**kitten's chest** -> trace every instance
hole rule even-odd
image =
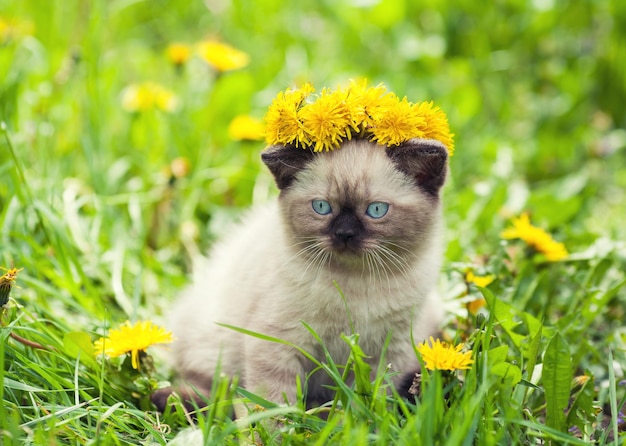
[[[321,323],[326,322],[333,325],[347,324],[362,328],[372,325],[375,327],[389,318],[396,317],[398,313],[414,305],[420,292],[414,284],[406,282],[396,282],[395,284],[364,280],[358,277],[351,277],[336,281],[332,277],[312,282],[309,287],[302,287],[303,315]]]
[[[335,287],[318,291],[316,298],[303,307],[301,318],[315,333],[310,339],[319,338],[326,349],[336,361],[345,361],[350,352],[350,343],[357,341],[366,355],[378,357],[390,332],[404,335],[410,325],[411,315],[411,299],[404,293],[391,289],[383,291],[372,286],[344,284],[340,291]],[[320,352],[324,352],[320,345],[314,347]]]

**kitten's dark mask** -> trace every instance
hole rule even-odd
[[[413,139],[396,147],[381,148],[395,165],[397,169],[412,178],[417,186],[429,195],[437,197],[446,179],[448,153],[444,145],[438,141],[434,140]],[[274,177],[279,190],[287,189],[293,182],[297,173],[317,156],[324,156],[324,153],[315,152],[290,146],[277,145],[270,147],[262,153],[262,159]]]

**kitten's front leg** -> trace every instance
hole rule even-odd
[[[295,404],[297,396],[296,388],[297,376],[304,382],[305,371],[298,352],[291,347],[281,344],[272,343],[268,341],[255,340],[248,344],[244,374],[245,387],[249,390],[262,396],[268,400],[280,404]]]

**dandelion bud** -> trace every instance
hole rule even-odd
[[[11,290],[16,280],[18,272],[24,268],[19,269],[15,268],[8,269],[1,267],[0,268],[7,272],[0,277],[0,307],[5,305],[8,301]]]

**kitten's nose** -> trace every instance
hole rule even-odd
[[[339,245],[338,248],[343,248],[347,246],[355,247],[360,237],[363,230],[363,226],[359,219],[355,216],[353,211],[344,209],[340,213],[336,218],[332,221],[330,231],[336,243]]]
[[[355,234],[354,230],[350,228],[340,228],[335,231],[335,237],[341,241],[346,243],[353,238],[354,238]]]

